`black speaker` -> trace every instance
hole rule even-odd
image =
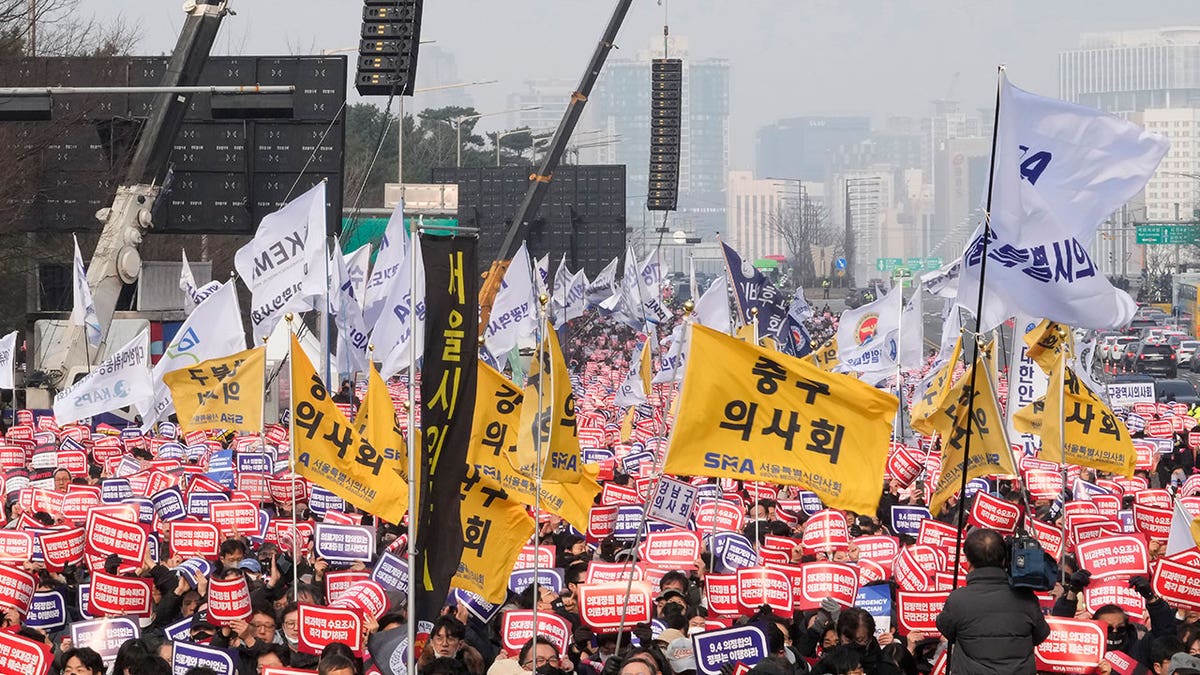
[[[677,208],[682,106],[682,61],[678,59],[655,59],[652,64],[651,87],[651,135],[649,176],[647,208],[652,211],[673,211]]]
[[[364,0],[363,19],[355,84],[359,95],[412,95],[414,91],[423,0]]]

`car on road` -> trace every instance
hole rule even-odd
[[[1186,365],[1194,369],[1194,356],[1200,347],[1200,340],[1189,339],[1185,339],[1180,341],[1177,347],[1177,361],[1181,367]]]
[[[1137,344],[1137,338],[1132,336],[1122,335],[1111,338],[1112,342],[1108,344],[1107,348],[1102,354],[1106,362],[1105,365],[1110,367],[1115,370],[1123,364],[1126,349],[1132,344]]]
[[[1147,342],[1141,342],[1137,347],[1133,354],[1129,367],[1130,372],[1141,373],[1169,378],[1176,378],[1178,371],[1175,350],[1167,344],[1154,344]]]
[[[1184,403],[1190,406],[1200,404],[1200,393],[1191,381],[1180,379],[1159,379],[1154,381],[1155,397],[1158,402],[1175,402]]]

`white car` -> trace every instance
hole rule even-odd
[[[1184,340],[1179,343],[1177,350],[1178,363],[1182,366],[1191,362],[1195,355],[1197,349],[1200,349],[1200,340]]]

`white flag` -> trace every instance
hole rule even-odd
[[[312,300],[324,294],[326,285],[325,254],[326,210],[325,185],[322,181],[280,209],[264,217],[252,241],[238,250],[235,256],[235,266],[242,280],[252,292],[251,321],[255,340],[269,336],[274,327],[287,311],[301,312],[319,307]]]
[[[841,368],[849,371],[870,372],[894,369],[898,353],[897,339],[902,307],[902,286],[898,284],[880,298],[859,308],[843,311],[836,334]]]
[[[90,288],[88,284],[85,270],[77,239],[73,236],[74,245],[73,286],[74,302],[70,322],[71,326],[84,326],[87,342],[93,349],[99,347],[102,337],[102,332]]]
[[[361,310],[365,302],[365,291],[368,278],[368,271],[370,263],[371,245],[367,243],[350,253],[344,255],[347,276],[353,296]]]
[[[537,292],[542,293],[549,294],[549,269],[548,265],[549,253],[547,253],[542,258],[537,260],[534,269],[535,274],[534,278],[537,285]]]
[[[193,366],[203,361],[233,354],[246,349],[246,341],[235,284],[231,281],[222,284],[196,307],[175,334],[152,371],[153,390],[150,397],[136,403],[144,428],[148,429],[157,422],[164,420],[175,410],[169,388],[163,383],[163,376],[170,371]]]
[[[554,326],[557,330],[568,321],[582,316],[585,308],[586,282],[586,276],[582,270],[572,275],[566,267],[566,258],[564,254],[555,274],[553,291],[551,295],[551,305],[554,318]]]
[[[53,404],[55,419],[61,424],[67,424],[88,417],[145,401],[151,396],[153,390],[149,365],[149,328],[142,331],[92,370],[88,375],[57,394]]]
[[[1009,360],[1009,383],[1006,416],[1007,427],[1010,440],[1013,444],[1020,447],[1025,455],[1034,455],[1040,446],[1040,438],[1037,434],[1019,432],[1016,428],[1014,422],[1015,413],[1045,395],[1048,387],[1048,376],[1035,361],[1028,356],[1024,336],[1039,324],[1041,320],[1019,313],[1015,318]],[[957,309],[953,313],[957,315]]]
[[[419,236],[414,236],[406,247],[407,253],[389,281],[388,288],[379,318],[372,332],[371,341],[375,348],[374,357],[381,362],[380,374],[386,379],[407,368],[410,362],[409,348],[413,350],[413,359],[419,358],[424,348],[425,316],[425,276]],[[412,287],[410,276],[415,276],[416,286]],[[415,275],[410,272],[412,264],[416,266]],[[415,320],[411,315],[415,312]]]
[[[687,357],[686,344],[687,324],[681,322],[672,330],[670,347],[664,353],[660,353],[658,360],[659,367],[652,380],[652,384],[672,382],[682,378]]]
[[[992,202],[992,227],[1002,240],[1021,247],[1038,246],[1056,238],[1073,238],[1087,244],[1100,223],[1142,190],[1170,147],[1167,139],[1128,121],[1091,108],[1029,93],[1016,87],[1002,74],[996,145],[995,193],[1004,197]],[[1058,228],[1050,238],[1027,215],[1044,207],[1051,212]],[[1036,195],[1037,204],[1026,204],[1027,199]]]
[[[15,389],[15,375],[16,347],[17,331],[14,331],[0,338],[0,389]]]
[[[600,307],[604,302],[617,293],[617,284],[616,277],[619,259],[615,257],[588,285],[586,297],[587,306]]]
[[[179,287],[185,296],[183,309],[186,314],[190,314],[202,301],[213,293],[220,287],[221,283],[214,280],[207,283],[202,288],[197,288],[189,262],[186,255],[186,250],[181,250],[182,261]]]
[[[985,298],[979,330],[987,332],[1018,312],[1084,328],[1115,328],[1128,324],[1137,307],[1127,294],[1112,287],[1086,249],[1101,221],[1143,188],[1170,145],[1166,141],[1131,124],[1095,111],[1020,91],[1003,79],[992,192]],[[984,244],[983,227],[977,230],[963,256],[958,301],[961,306],[976,311]]]
[[[485,347],[495,358],[502,359],[512,349],[535,335],[538,324],[535,293],[530,260],[526,246],[522,244],[514,256],[503,278],[501,286],[496,296],[485,334]]]
[[[1177,498],[1174,502],[1172,518],[1167,542],[1165,555],[1169,557],[1176,554],[1196,547],[1198,543],[1192,534],[1191,526],[1194,518]]]
[[[667,273],[660,260],[658,249],[654,249],[641,264],[638,271],[638,279],[639,283],[638,292],[641,308],[645,319],[656,324],[669,320],[673,315],[662,299],[661,284]]]
[[[330,257],[330,271],[328,295],[329,301],[329,313],[333,316],[335,325],[338,331],[337,364],[336,371],[342,375],[368,371],[367,360],[368,333],[364,323],[360,307],[353,294],[353,283],[350,278],[345,259],[339,250],[335,248]]]
[[[627,248],[622,276],[619,286],[611,296],[600,304],[600,308],[611,315],[613,320],[629,326],[635,330],[644,330],[646,318],[642,307],[641,292],[641,270],[632,248]]]
[[[697,322],[704,326],[729,334],[733,333],[730,313],[728,281],[723,270],[695,304],[694,310]]]
[[[900,367],[908,369],[920,369],[924,364],[924,333],[923,310],[923,290],[918,284],[912,296],[902,312],[899,336],[900,343],[898,360]]]
[[[404,225],[403,202],[399,202],[393,212],[385,228],[374,263],[367,281],[363,297],[363,315],[367,326],[375,326],[378,322],[388,299],[392,281],[399,274],[406,258],[406,253],[408,236]]]

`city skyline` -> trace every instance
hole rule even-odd
[[[725,0],[698,0],[690,5],[670,4],[671,34],[688,38],[692,59],[729,59],[731,67],[730,169],[754,167],[756,131],[777,120],[810,115],[867,115],[877,126],[890,116],[930,117],[933,100],[953,95],[967,111],[990,105],[996,65],[1007,62],[1013,80],[1031,91],[1053,96],[1058,92],[1058,52],[1077,47],[1083,32],[1200,25],[1200,4],[1184,0],[1163,0],[1148,6],[1109,0],[1068,0],[1052,3],[1019,0],[999,6],[973,4],[949,8],[937,0],[874,1],[846,4],[825,0],[803,4],[782,0],[754,0],[755,12]],[[454,57],[460,81],[499,79],[499,83],[462,92],[482,111],[504,110],[509,96],[522,90],[527,80],[564,79],[576,81],[612,8],[612,3],[578,0],[550,4],[516,0],[500,4],[463,0],[425,5],[422,38],[436,41],[436,49]],[[327,2],[295,0],[284,14],[275,3],[232,3],[239,15],[230,18],[217,41],[217,54],[299,54],[344,48],[356,45],[361,3],[345,0],[331,13]],[[144,0],[80,0],[81,12],[112,16],[118,12],[142,31],[135,53],[156,54],[172,49],[182,17],[177,3],[148,3]],[[614,59],[631,58],[662,30],[663,8],[649,1],[635,4],[621,32]],[[489,119],[488,130],[511,125],[507,116]],[[408,109],[426,107],[419,95]]]

